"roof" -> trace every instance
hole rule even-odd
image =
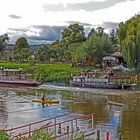
[[[114,60],[115,62],[115,57],[113,56],[106,56],[102,58],[104,59],[102,60]]]

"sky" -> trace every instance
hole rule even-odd
[[[0,35],[6,33],[9,35],[11,43],[14,43],[19,37],[23,36],[27,38],[30,44],[37,44],[49,42],[60,39],[62,30],[67,26],[73,23],[78,23],[84,26],[86,34],[90,31],[92,27],[96,28],[96,27],[100,26],[104,28],[108,32],[113,28],[117,28],[120,22],[124,22],[129,19],[133,16],[140,13],[140,0],[0,0]]]

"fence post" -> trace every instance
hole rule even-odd
[[[122,135],[123,134],[119,133],[119,140],[122,140]]]
[[[31,125],[29,125],[29,136],[31,136]]]
[[[61,134],[61,124],[59,124],[58,133]]]
[[[76,122],[75,121],[76,125],[76,131],[80,129],[79,128],[77,125],[77,119],[75,120]]]
[[[55,127],[54,125],[55,129],[55,137],[56,135],[56,116],[54,119]]]
[[[71,128],[73,134],[73,119],[71,122]]]
[[[97,130],[97,140],[100,140],[100,130]]]
[[[94,115],[92,113],[92,130],[94,127]]]
[[[106,135],[106,140],[109,140],[109,132],[107,132]]]

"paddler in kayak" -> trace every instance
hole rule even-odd
[[[46,100],[45,95],[43,93],[42,100],[42,101]]]
[[[42,100],[42,101],[46,100],[45,95],[43,93]],[[45,104],[43,103],[42,102],[43,109],[45,106]],[[47,104],[46,104],[46,106],[49,106]]]

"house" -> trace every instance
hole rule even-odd
[[[120,52],[116,52],[113,54],[111,54],[107,56],[103,57],[102,66],[104,68],[110,67],[111,68],[118,65],[126,65],[126,64]]]

